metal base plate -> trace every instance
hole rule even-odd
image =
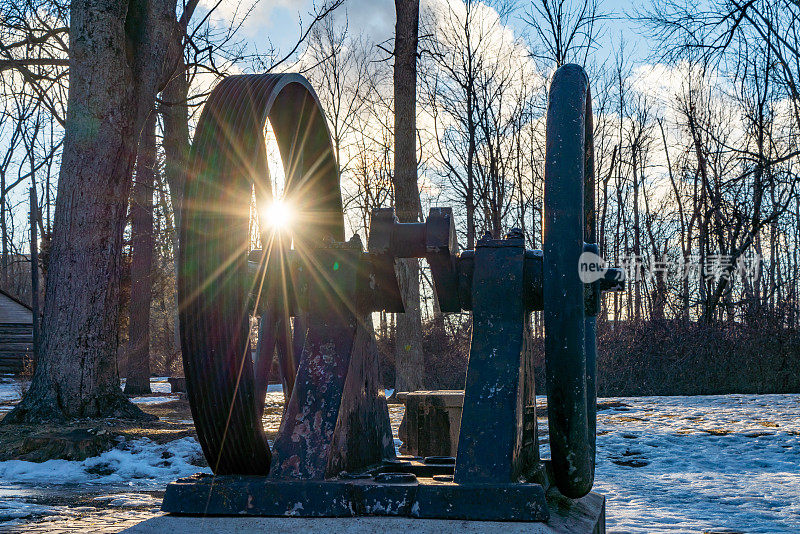
[[[172,514],[301,517],[397,516],[416,518],[499,521],[548,521],[549,511],[542,486],[534,483],[503,483],[457,484],[452,481],[452,465],[395,460],[361,475],[330,480],[283,480],[254,476],[216,476],[200,474],[168,484],[161,510]]]

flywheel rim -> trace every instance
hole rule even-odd
[[[272,458],[260,418],[264,391],[256,391],[253,366],[250,360],[248,293],[247,252],[249,213],[249,204],[252,184],[268,173],[263,128],[270,119],[287,175],[286,193],[302,195],[307,201],[308,221],[294,239],[313,242],[327,237],[344,240],[344,226],[338,168],[324,115],[317,96],[305,78],[296,74],[233,75],[220,82],[210,95],[199,120],[192,149],[181,214],[178,283],[180,333],[187,392],[199,440],[212,471],[217,474],[267,475]]]

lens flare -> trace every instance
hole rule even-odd
[[[294,214],[293,210],[289,204],[282,200],[275,200],[272,204],[263,209],[261,215],[262,224],[273,231],[286,231],[291,225]]]

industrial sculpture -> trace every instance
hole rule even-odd
[[[345,242],[337,163],[319,103],[307,81],[297,74],[226,77],[211,94],[198,124],[181,218],[179,291],[182,346],[189,399],[200,443],[214,475],[198,475],[169,484],[162,509],[171,513],[294,516],[394,515],[424,518],[544,521],[550,516],[545,494],[552,483],[568,498],[581,498],[592,489],[595,454],[595,320],[601,291],[622,287],[622,272],[608,268],[592,283],[581,283],[578,266],[583,252],[596,252],[591,100],[586,74],[579,66],[567,65],[557,71],[552,82],[547,121],[543,251],[526,250],[522,233],[513,229],[505,236],[484,235],[474,250],[458,251],[453,213],[449,208],[432,208],[425,222],[400,224],[391,208],[374,211],[366,252],[357,236]],[[379,388],[369,314],[377,310],[404,311],[393,264],[397,258],[427,258],[442,312],[472,311],[473,331],[457,457],[396,457],[385,398]],[[285,195],[302,215],[290,238],[262,235],[262,249],[250,250],[250,201],[270,202],[263,128],[268,118],[276,137],[286,173]],[[532,310],[543,310],[551,462],[539,458],[532,363],[522,358],[525,317]],[[276,345],[289,398],[275,443],[270,448],[261,424],[269,367]],[[255,359],[250,356],[249,329],[252,316],[261,318]]]

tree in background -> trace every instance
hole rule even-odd
[[[266,55],[248,53],[234,38],[250,8],[219,28],[209,17],[219,4],[204,9],[200,22],[188,26],[199,0],[191,0],[180,8],[174,0],[138,0],[73,4],[35,0],[1,2],[0,33],[4,36],[0,52],[0,71],[22,79],[40,107],[63,126],[65,139],[58,188],[54,235],[47,264],[53,276],[47,277],[42,350],[30,392],[4,421],[18,422],[104,416],[143,417],[143,413],[120,394],[116,361],[120,335],[120,284],[128,203],[139,135],[147,115],[155,108],[164,115],[164,146],[169,202],[157,210],[174,236],[173,212],[179,212],[182,186],[182,167],[188,149],[190,93],[187,88],[200,72],[206,84],[224,75],[229,66],[241,61],[268,70],[289,61],[315,25],[344,2],[332,0],[316,8],[310,26],[300,29],[300,39],[288,54],[280,58],[272,47]],[[69,87],[66,120],[51,98]],[[143,330],[133,337],[149,338],[146,321],[139,321]],[[152,249],[132,253],[134,265],[139,254],[153,255]],[[206,95],[201,82],[192,98]],[[156,94],[165,89],[161,104],[156,106]],[[165,204],[165,189],[158,192],[159,203]],[[41,139],[32,141],[30,146],[43,146]],[[140,296],[151,306],[146,290]],[[48,222],[50,202],[45,205]]]
[[[416,115],[417,54],[419,19],[419,0],[395,0],[396,16],[394,63],[394,128],[395,142],[393,183],[395,207],[400,222],[418,222],[422,216],[420,198],[417,180]],[[395,352],[396,380],[395,391],[412,391],[421,389],[424,385],[424,356],[422,344],[419,284],[419,264],[417,259],[402,259],[396,261],[396,272],[406,312],[397,316]]]
[[[296,47],[282,59],[272,52],[254,55],[234,33],[250,10],[242,9],[236,21],[209,24],[205,10],[178,39],[177,68],[159,83],[157,142],[164,173],[155,175],[155,250],[150,343],[154,370],[163,371],[180,362],[176,334],[173,261],[176,253],[182,183],[191,125],[212,85],[229,72],[289,68],[307,73],[323,102],[341,168],[346,217],[352,231],[367,233],[371,209],[395,203],[402,220],[419,220],[430,203],[454,206],[460,240],[471,248],[484,229],[499,235],[513,225],[524,229],[528,244],[536,249],[541,229],[543,122],[548,77],[557,65],[572,61],[586,65],[593,91],[599,241],[603,255],[615,264],[633,256],[649,267],[654,260],[693,261],[702,269],[720,254],[731,258],[722,275],[751,253],[758,254],[763,276],[753,281],[724,276],[688,278],[672,271],[631,281],[626,291],[609,297],[599,319],[614,324],[614,334],[671,323],[688,332],[696,326],[723,329],[757,319],[799,327],[800,196],[796,190],[800,114],[796,55],[800,12],[791,0],[744,2],[714,0],[700,10],[669,0],[656,3],[641,17],[663,56],[656,65],[626,58],[624,41],[614,42],[605,64],[593,60],[607,55],[596,47],[603,16],[596,0],[468,0],[464,2],[396,3],[397,20],[394,65],[376,51],[384,48],[346,24],[301,29],[298,45],[308,36],[309,50]],[[81,129],[67,119],[69,4],[62,0],[0,0],[0,241],[0,282],[26,299],[27,268],[27,220],[18,189],[29,180],[39,191],[45,270],[51,223],[51,197],[56,181],[49,170],[60,161],[63,124],[70,124],[71,151],[63,162],[84,163],[75,156],[75,132],[108,126],[86,111]],[[421,333],[425,349],[406,359],[405,348],[419,345],[395,341],[393,322],[410,318],[382,314],[380,332],[387,339],[386,363],[423,362],[431,375],[413,384],[399,375],[398,389],[429,387],[439,376],[431,363],[453,346],[466,347],[469,335],[469,314],[439,316],[424,261],[408,281],[418,288],[409,328],[399,324],[400,332]],[[112,297],[105,281],[86,291],[60,267],[58,284],[77,304],[60,300],[58,322],[82,322],[81,311],[91,304],[98,318]],[[92,203],[110,217],[128,208],[111,209],[124,184],[103,188],[66,185],[60,203]],[[141,79],[147,69],[133,73],[139,48],[134,11],[127,11],[131,80]],[[69,356],[87,362],[86,383],[102,375],[93,358],[96,348]],[[125,230],[121,241],[123,265],[139,261]],[[87,328],[80,342],[110,348],[96,329]],[[408,54],[413,19],[420,26],[415,55]],[[125,347],[126,302],[116,328]],[[426,370],[416,364],[401,373],[423,376]],[[59,256],[77,271],[80,262],[62,252]],[[58,220],[74,230],[79,224],[60,214]],[[294,51],[312,63],[292,63]],[[459,340],[455,344],[432,342],[435,337]],[[108,108],[108,117],[120,118],[120,110]],[[534,314],[534,336],[542,334]],[[94,262],[99,252],[79,257]],[[431,317],[445,327],[431,329]],[[138,95],[137,81],[127,88]]]
[[[156,169],[156,113],[154,109],[148,117],[140,137],[135,177],[130,205],[131,231],[131,290],[129,310],[129,329],[127,375],[124,391],[125,395],[139,395],[151,392],[150,383],[150,314],[152,294],[154,240],[153,231],[153,193]]]
[[[27,230],[27,209],[22,223],[15,217],[20,201],[25,202],[14,187],[25,181],[37,189],[39,206],[40,266],[42,273],[46,274],[48,245],[52,228],[52,201],[55,189],[54,169],[58,166],[63,140],[62,129],[66,116],[68,47],[67,41],[69,4],[61,0],[0,0],[0,135],[4,149],[0,170],[3,180],[1,205],[3,237],[2,276],[3,288],[28,302],[31,298],[30,274],[24,239],[20,240],[17,232],[31,233]],[[20,132],[16,137],[8,133],[16,130]]]

